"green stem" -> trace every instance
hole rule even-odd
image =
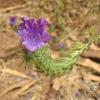
[[[65,56],[59,59],[54,59],[52,58],[49,50],[47,46],[45,46],[39,49],[33,53],[32,54],[33,59],[32,60],[36,66],[36,67],[42,71],[47,75],[52,76],[57,76],[61,75],[66,72],[69,72],[71,69],[73,65],[76,61],[82,52],[88,48],[89,44],[78,43],[74,43],[76,44],[73,44],[70,50],[67,51],[69,52],[66,52]]]

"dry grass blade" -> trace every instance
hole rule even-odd
[[[83,57],[91,58],[89,57],[96,58],[100,59],[100,50],[89,50],[82,54]]]
[[[87,76],[90,80],[95,81],[100,83],[100,77],[99,76],[95,76],[95,75],[90,74]]]
[[[2,65],[1,69],[0,70],[3,69],[6,69],[6,64],[5,63],[1,58],[0,61]],[[0,77],[2,78],[4,74],[4,73],[3,71]],[[4,68],[2,68],[2,67],[3,67]]]
[[[4,68],[6,69],[2,69],[0,70],[4,73],[7,73],[12,75],[25,78],[32,79],[30,76],[26,75],[23,73],[16,70],[11,70],[13,69]]]
[[[42,80],[40,79],[38,80],[34,80],[36,81],[30,80],[29,81],[29,82],[24,85],[14,96],[15,98],[20,95],[25,91],[31,87],[32,85],[36,83],[40,80]]]
[[[35,96],[37,95],[33,96],[30,100],[36,100],[37,96]]]
[[[30,2],[27,2],[26,4],[14,6],[12,7],[10,7],[3,9],[0,10],[0,13],[3,13],[9,11],[13,11],[13,10],[25,8],[26,6],[30,5]]]
[[[0,69],[1,73],[2,71],[2,77],[3,75],[3,74],[7,73],[8,74],[15,75],[13,76],[21,77],[29,79],[31,79],[33,78],[23,73],[16,70],[11,69],[7,68],[5,63],[1,58],[0,60],[1,63],[3,67],[4,68]]]
[[[88,59],[86,59],[80,58],[82,59],[78,60],[76,64],[87,67],[89,67],[100,73],[100,64],[98,64]]]
[[[26,81],[23,81],[19,83],[15,84],[8,88],[0,94],[0,97],[4,96],[4,95],[13,90],[17,88],[19,88],[23,86],[24,84],[29,83],[29,80],[24,80]]]
[[[0,13],[0,17],[10,18],[8,17],[13,16],[15,16],[21,18],[27,16],[22,14],[17,14],[17,13],[13,15],[14,14],[4,13]]]
[[[61,86],[65,85],[66,83],[66,75],[62,76],[53,80],[52,85],[53,83],[53,87],[55,90],[59,90]]]

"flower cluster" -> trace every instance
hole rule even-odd
[[[45,45],[46,41],[47,43],[49,39],[49,37],[48,33],[45,29],[48,24],[48,22],[44,19],[42,18],[38,20],[30,19],[29,19],[25,17],[23,19],[22,17],[21,23],[18,25],[17,32],[19,36],[23,46],[29,51],[32,52]]]

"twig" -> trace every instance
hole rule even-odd
[[[80,59],[75,63],[82,66],[91,68],[100,73],[100,64],[95,63],[92,61],[88,59],[80,58],[82,59]]]
[[[15,92],[14,98],[15,98],[20,95],[22,94],[20,93],[22,93],[28,89],[33,85],[42,79],[39,79],[34,81],[33,80],[29,80],[29,82],[22,87],[16,94]]]
[[[9,87],[0,94],[0,97],[4,96],[4,95],[13,90],[17,88],[19,88],[23,86],[24,84],[29,83],[29,80],[24,80],[26,81],[23,81],[19,83],[13,85]]]
[[[96,58],[100,59],[100,50],[89,50],[82,54],[83,57],[90,58]]]
[[[32,3],[28,2],[26,4],[20,5],[15,6],[6,8],[4,9],[0,9],[0,13],[4,13],[5,12],[14,10],[24,8]]]
[[[25,78],[32,79],[30,76],[24,74],[24,73],[14,70],[6,68],[5,69],[1,69],[1,71],[12,75]]]
[[[2,69],[6,69],[6,65],[5,62],[1,58],[0,61],[2,65],[2,67],[1,67],[2,69],[0,69],[1,71]],[[0,77],[2,79],[2,77],[4,76],[4,72],[3,71]],[[3,67],[3,68],[2,67]]]
[[[7,17],[12,16],[16,16],[20,18],[25,17],[27,15],[23,15],[16,13],[18,14],[10,14],[4,13],[0,13],[0,17]]]
[[[90,80],[95,81],[96,81],[100,83],[100,77],[95,75],[90,74],[87,76]]]

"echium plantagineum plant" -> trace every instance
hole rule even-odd
[[[84,52],[90,45],[92,43],[100,40],[100,35],[97,35],[93,36],[93,35],[89,38],[87,43],[81,43],[77,42],[73,44],[71,48],[67,51],[66,52],[65,56],[58,59],[53,59],[51,56],[50,49],[49,51],[49,46],[48,42],[51,38],[47,31],[46,30],[47,25],[48,27],[48,22],[44,19],[42,18],[37,20],[33,19],[32,19],[25,17],[22,18],[20,23],[18,24],[16,24],[16,17],[10,17],[10,24],[13,29],[16,30],[17,34],[19,37],[22,45],[26,52],[25,53],[27,61],[34,67],[34,63],[36,65],[35,67],[45,73],[46,75],[51,76],[58,76],[70,71],[72,68],[73,64],[75,64],[75,63],[82,52]]]

